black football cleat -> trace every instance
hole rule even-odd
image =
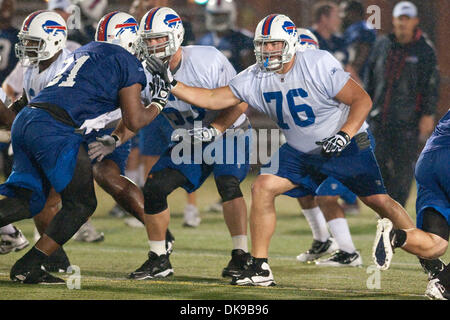
[[[41,266],[37,265],[29,266],[31,265],[23,265],[22,261],[18,260],[14,265],[11,270],[10,275],[10,279],[13,281],[20,282],[26,284],[44,284],[48,285],[59,284],[65,284],[64,280],[53,276],[49,273],[41,268]]]
[[[257,262],[252,257],[252,260],[248,267],[237,276],[234,276],[230,284],[240,286],[265,286],[263,287],[272,286],[276,286],[270,267],[267,262]]]
[[[439,259],[428,260],[426,259],[419,258],[420,263],[424,271],[428,276],[428,280],[432,280],[433,279],[445,268],[445,264]]]
[[[50,256],[47,259],[42,265],[43,268],[48,272],[54,272],[65,273],[70,266],[71,265],[68,258],[67,254],[65,252],[62,247],[56,251]]]
[[[222,273],[222,277],[231,277],[239,275],[243,270],[245,270],[250,262],[251,258],[251,254],[240,249],[234,249],[231,253],[232,257],[227,266],[223,269]]]
[[[129,279],[138,280],[143,280],[157,278],[164,278],[173,275],[173,270],[167,254],[158,256],[155,252],[149,251],[149,259],[139,268],[128,276]]]

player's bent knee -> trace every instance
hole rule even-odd
[[[230,201],[243,196],[243,195],[240,188],[240,182],[238,178],[234,176],[230,175],[225,175],[223,176],[219,176],[215,178],[216,185],[223,202],[225,202]]]
[[[275,195],[272,184],[270,183],[269,179],[264,178],[263,176],[259,176],[255,182],[253,183],[251,191],[252,191],[252,197],[259,196],[266,196]]]
[[[143,190],[144,194],[144,212],[147,214],[157,214],[167,209],[168,208],[167,197],[172,191],[181,186],[188,180],[177,170],[167,168],[157,172],[149,174]]]

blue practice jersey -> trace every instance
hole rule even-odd
[[[376,31],[368,25],[366,21],[361,21],[355,23],[351,25],[345,30],[344,35],[344,41],[347,46],[352,44],[356,42],[369,44],[370,45],[374,44],[376,40]]]
[[[357,44],[363,44],[367,45],[371,48],[374,44],[376,40],[376,31],[372,27],[368,25],[366,21],[361,21],[355,23],[351,25],[345,30],[344,35],[344,39],[347,50],[349,54],[350,60],[354,60],[357,53],[356,48]],[[362,78],[364,74],[366,68],[368,57],[367,57],[364,63],[359,72],[359,76]]]
[[[144,89],[146,85],[146,78],[142,65],[138,59],[120,46],[102,42],[91,42],[75,51],[66,61],[66,65],[61,71],[30,103],[47,103],[57,105],[66,111],[78,127],[82,126],[84,121],[96,118],[106,113],[116,110],[119,106],[119,91],[123,88],[139,83]]]
[[[422,152],[423,153],[442,148],[446,147],[450,147],[450,109],[439,122],[430,138],[428,139],[426,144]]]
[[[240,31],[231,30],[231,31],[221,38],[218,37],[216,33],[212,32],[208,33],[198,40],[197,45],[209,46],[213,46],[223,53],[227,58],[233,66],[238,73],[249,66],[242,66],[241,57],[249,52],[254,50],[253,41],[254,39]]]
[[[349,54],[346,47],[346,43],[344,39],[336,35],[331,35],[330,39],[325,39],[315,30],[310,29],[317,38],[319,43],[319,49],[330,52],[344,67],[348,63],[349,59]]]
[[[15,54],[15,44],[19,41],[17,36],[19,31],[11,26],[10,28],[2,30],[0,28],[0,85],[11,72],[17,64],[18,60]]]

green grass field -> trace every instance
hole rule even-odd
[[[0,299],[201,299],[271,300],[316,299],[425,299],[424,295],[427,279],[415,257],[400,250],[396,252],[390,269],[380,273],[380,289],[368,289],[367,280],[371,275],[371,249],[376,227],[375,214],[365,206],[359,216],[347,217],[355,245],[362,255],[364,264],[363,268],[333,268],[297,263],[295,256],[308,249],[312,240],[310,230],[295,200],[284,196],[277,198],[276,206],[278,214],[277,228],[271,244],[269,261],[278,286],[268,288],[236,287],[229,285],[229,280],[221,278],[221,271],[230,259],[231,241],[221,214],[202,211],[202,225],[196,229],[182,227],[182,212],[185,201],[185,191],[178,190],[168,198],[172,212],[170,227],[176,238],[171,261],[175,275],[165,280],[135,281],[127,280],[126,276],[144,262],[149,248],[144,228],[129,228],[122,220],[109,217],[108,212],[113,206],[113,200],[98,188],[99,205],[92,220],[97,229],[105,233],[105,241],[101,243],[80,243],[72,240],[64,246],[72,264],[81,267],[81,289],[70,290],[64,286],[23,285],[9,281],[9,271],[14,262],[26,251],[0,256]],[[209,179],[197,194],[199,207],[203,208],[218,198],[213,179]],[[33,239],[33,224],[31,220],[20,222],[16,224],[25,234],[29,240]],[[250,203],[250,186],[255,177],[248,177],[242,186],[248,206]],[[407,208],[409,213],[415,218],[414,201],[412,197]],[[443,258],[447,263],[450,256],[448,252]],[[63,278],[68,279],[69,274],[62,274]]]

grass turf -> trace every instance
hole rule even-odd
[[[115,205],[110,197],[98,188],[97,193],[99,204],[92,221],[96,228],[105,233],[105,241],[101,243],[80,243],[72,240],[64,246],[72,264],[81,267],[81,290],[70,290],[65,286],[23,285],[9,281],[9,271],[14,262],[27,250],[0,256],[0,299],[153,299],[248,300],[339,299],[426,299],[423,295],[427,284],[427,279],[415,257],[400,250],[396,252],[390,269],[380,273],[380,289],[368,289],[367,282],[374,278],[371,256],[371,250],[376,228],[376,214],[363,205],[361,215],[347,217],[355,245],[362,255],[364,266],[359,268],[343,268],[317,267],[312,264],[300,264],[295,259],[296,255],[308,249],[312,240],[310,230],[295,199],[283,196],[276,198],[277,227],[271,243],[269,261],[278,286],[268,288],[252,287],[236,287],[229,285],[229,280],[221,278],[221,271],[230,259],[231,241],[221,213],[201,212],[202,224],[196,229],[182,227],[185,194],[183,190],[178,190],[168,198],[172,212],[170,227],[176,239],[171,261],[175,274],[167,279],[143,281],[126,280],[127,274],[133,271],[146,260],[149,247],[144,228],[129,228],[122,220],[108,216],[108,211]],[[209,178],[197,194],[199,209],[218,199],[214,181]],[[29,240],[33,239],[33,222],[29,220],[14,224],[21,229]],[[250,186],[255,177],[250,176],[243,183],[242,187],[248,207],[250,203]],[[407,209],[414,219],[414,189]],[[448,263],[450,254],[448,253],[442,258]],[[70,274],[59,274],[66,280]]]

